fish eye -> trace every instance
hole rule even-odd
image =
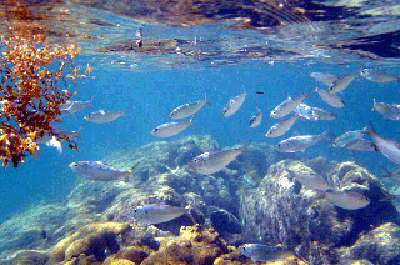
[[[147,209],[145,212],[145,215],[149,214],[148,213]]]

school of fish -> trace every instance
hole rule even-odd
[[[330,74],[318,72],[312,72],[310,76],[325,85],[327,89],[316,88],[296,97],[289,96],[270,111],[270,118],[279,120],[265,132],[265,138],[275,138],[287,134],[298,120],[311,121],[331,121],[337,119],[335,114],[320,107],[310,106],[304,103],[314,90],[326,104],[339,109],[345,107],[345,102],[338,94],[349,87],[350,83],[356,78],[360,77],[372,82],[388,82],[395,81],[400,82],[400,77],[388,74],[379,70],[364,69],[358,72],[336,77]],[[355,151],[378,151],[385,157],[396,164],[400,165],[400,143],[383,137],[378,134],[371,123],[364,128],[345,132],[337,137],[328,129],[319,134],[301,135],[291,136],[276,143],[274,148],[278,152],[303,152],[315,145],[325,142],[328,148],[344,148]],[[324,177],[314,172],[301,172],[285,169],[290,178],[296,180],[306,189],[314,190],[335,206],[351,211],[367,207],[371,199],[357,191],[337,189],[326,181]],[[173,109],[167,117],[171,120],[154,128],[150,133],[153,137],[171,137],[179,134],[188,128],[193,126],[193,117],[206,106],[211,104],[206,95],[203,99],[183,104]],[[246,151],[250,142],[235,148],[229,149],[209,151],[194,157],[187,163],[187,170],[193,174],[204,175],[211,175],[224,169],[241,154]],[[191,206],[175,206],[159,204],[133,206],[130,215],[135,223],[146,225],[157,224],[175,219],[183,215],[190,215]],[[124,179],[128,181],[134,171],[134,167],[125,170],[107,165],[100,161],[79,161],[70,163],[70,168],[78,175],[92,181],[112,181]],[[239,247],[241,254],[247,256],[253,261],[265,261],[293,254],[281,247],[255,244],[245,244]],[[125,111],[119,111],[99,110],[85,116],[86,121],[99,124],[108,123],[125,116]],[[373,102],[373,110],[378,112],[385,119],[400,120],[400,105],[389,104],[384,102],[377,102],[374,98]],[[220,114],[226,118],[233,116],[245,102],[248,93],[245,89],[241,94],[231,96]],[[87,107],[92,107],[92,99],[88,101],[68,101],[62,106],[61,115],[73,115]],[[250,118],[248,125],[252,128],[262,125],[263,111],[259,106],[255,105],[255,115]],[[61,145],[56,135],[43,136],[40,142],[54,146],[61,152]],[[76,136],[78,132],[58,132],[62,134]],[[256,91],[256,95],[264,95],[265,92]],[[372,140],[365,139],[368,135]]]

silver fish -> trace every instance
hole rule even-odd
[[[293,99],[292,99],[289,95],[286,100],[282,102],[277,106],[276,106],[274,110],[271,111],[270,116],[273,118],[280,118],[285,116],[289,114],[296,109],[297,106],[301,104],[303,100],[307,97],[307,94],[305,94]]]
[[[72,170],[78,175],[83,177],[89,180],[104,181],[112,181],[117,180],[123,178],[126,180],[130,177],[133,171],[134,167],[129,170],[121,170],[115,167],[110,166],[105,164],[100,161],[76,161],[78,162],[73,162],[69,165]]]
[[[250,127],[256,127],[260,125],[262,120],[262,113],[261,109],[257,106],[256,107],[256,114],[251,118],[250,123]]]
[[[358,141],[362,139],[363,133],[363,131],[361,130],[356,130],[354,131],[348,131],[341,135],[335,138],[335,139],[331,144],[332,147],[342,148],[346,148],[354,144]]]
[[[131,210],[130,214],[133,219],[138,222],[142,224],[149,225],[157,224],[175,219],[176,218],[185,214],[190,214],[190,207],[188,206],[184,207],[165,205],[151,204],[149,205],[138,206]]]
[[[340,76],[334,81],[332,83],[329,87],[328,90],[332,93],[337,93],[342,91],[345,90],[354,78],[359,76],[360,74],[358,71],[357,73],[346,75]]]
[[[92,96],[91,100],[87,101],[73,101],[67,100],[64,104],[60,105],[60,108],[61,116],[70,115],[75,115],[75,113],[80,111],[86,108],[86,107],[90,107],[93,108],[93,106],[91,104],[94,98],[94,96]]]
[[[374,143],[365,139],[360,139],[358,140],[350,145],[349,144],[346,148],[350,150],[359,151],[376,151],[377,149],[377,148]]]
[[[338,190],[340,191],[332,190],[327,190],[329,191],[325,191],[325,195],[328,200],[335,205],[341,208],[348,210],[357,210],[362,208],[365,207],[370,204],[370,199],[367,197],[357,192],[348,190]]]
[[[171,122],[163,124],[158,126],[149,133],[152,135],[158,137],[170,137],[179,134],[190,126],[192,126],[192,119],[190,119],[190,120],[183,123],[177,122]]]
[[[332,188],[323,177],[319,175],[313,171],[308,173],[303,173],[297,172],[287,169],[285,169],[288,173],[298,181],[307,189],[315,190],[324,191],[332,189]]]
[[[400,120],[400,105],[388,104],[384,102],[378,102],[374,99],[373,98],[373,103],[374,107],[373,110],[374,110],[381,114],[385,119],[396,120]]]
[[[292,251],[284,250],[284,248],[280,246],[276,246],[256,244],[246,244],[244,245],[239,246],[239,250],[241,254],[247,257],[248,257],[254,262],[270,261],[284,259],[287,257],[295,255]]]
[[[344,107],[344,101],[338,96],[334,94],[329,91],[321,89],[317,87],[314,91],[318,92],[322,100],[326,102],[329,105],[337,108],[341,108]]]
[[[55,147],[60,154],[62,151],[62,145],[60,139],[55,135],[51,135],[47,133],[42,136],[37,136],[35,142],[37,142],[39,144],[43,144],[50,147]]]
[[[317,121],[320,120],[335,120],[337,116],[333,113],[317,107],[312,107],[305,104],[299,104],[301,105],[297,106],[295,111],[300,117],[300,119],[305,120]]]
[[[322,140],[328,140],[330,139],[326,136],[330,130],[326,130],[319,135],[310,135],[294,136],[287,139],[281,141],[277,144],[275,146],[275,150],[279,152],[293,152],[304,151],[311,146],[315,145],[318,142]]]
[[[393,162],[399,165],[400,165],[400,143],[397,142],[392,140],[388,140],[383,137],[378,135],[375,131],[371,123],[369,132],[366,128],[364,128],[363,133],[371,136],[377,149],[381,152],[381,154]]]
[[[337,77],[333,75],[325,73],[317,72],[311,72],[310,75],[312,77],[318,81],[323,83],[324,84],[329,87],[336,79],[337,81]]]
[[[247,95],[247,91],[243,91],[243,93],[230,100],[226,105],[223,111],[222,110],[222,115],[223,117],[227,117],[231,116],[237,112],[235,111],[238,111],[244,102]]]
[[[111,111],[101,110],[99,111],[93,112],[88,115],[85,115],[84,118],[87,121],[100,124],[105,123],[107,123],[115,120],[126,115],[124,111]]]
[[[299,119],[299,115],[294,115],[289,118],[285,119],[278,122],[274,125],[266,132],[265,136],[268,137],[278,137],[283,135],[288,131],[289,131],[294,124],[297,119]]]
[[[172,119],[184,119],[195,114],[202,109],[203,105],[210,104],[206,96],[205,95],[205,99],[196,101],[197,102],[191,102],[177,107],[169,114],[169,118]]]
[[[210,152],[206,152],[193,158],[188,164],[190,168],[194,170],[198,174],[206,175],[210,175],[221,170],[225,169],[232,161],[236,159],[237,156],[244,152],[247,147],[250,143],[242,145],[239,149],[223,150]]]
[[[395,81],[400,82],[400,76],[392,75],[385,72],[381,70],[365,69],[360,71],[360,76],[364,78],[369,81],[376,82],[388,82]]]

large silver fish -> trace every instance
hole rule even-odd
[[[112,181],[122,179],[128,180],[133,172],[134,166],[129,170],[121,170],[115,167],[110,166],[105,164],[100,161],[76,161],[78,162],[73,162],[69,165],[72,170],[78,175],[83,177],[89,180],[104,181]]]
[[[299,119],[299,115],[294,115],[289,118],[282,120],[278,122],[274,125],[266,132],[265,136],[268,137],[278,137],[283,135],[288,131],[289,131],[294,124],[297,119]]]
[[[226,105],[223,111],[222,110],[222,115],[223,117],[227,117],[231,116],[237,112],[235,111],[238,111],[244,102],[248,92],[244,91],[239,95],[229,101]]]
[[[327,103],[329,105],[337,108],[341,108],[344,107],[345,103],[344,102],[340,97],[329,91],[321,89],[317,87],[315,90],[320,95],[321,99]]]
[[[329,191],[325,191],[326,200],[327,199],[335,205],[341,208],[348,210],[357,210],[362,208],[365,207],[370,204],[370,199],[362,194],[355,191],[347,190],[338,190],[340,191],[332,190],[327,190]]]
[[[138,222],[142,224],[149,225],[157,224],[175,219],[176,218],[185,214],[190,214],[190,206],[183,207],[167,205],[151,204],[149,205],[138,206],[131,210],[130,214],[133,219]]]
[[[356,130],[354,131],[348,131],[341,135],[335,138],[335,139],[331,144],[332,147],[342,148],[346,148],[354,144],[358,141],[362,139],[363,133],[363,131],[361,130]]]
[[[388,140],[383,137],[378,135],[371,124],[370,126],[370,130],[367,130],[367,128],[364,128],[363,133],[371,136],[377,149],[381,152],[380,153],[393,162],[399,165],[400,165],[400,143],[397,142],[392,140]]]
[[[277,144],[275,146],[275,150],[281,152],[293,152],[304,151],[311,146],[315,145],[318,142],[322,140],[329,140],[329,137],[327,137],[329,130],[325,131],[319,135],[310,135],[294,136],[287,139],[281,141]]]
[[[338,78],[334,81],[332,83],[329,87],[328,90],[332,93],[337,93],[342,91],[345,90],[354,78],[359,76],[360,74],[359,72],[355,72],[357,73],[345,75],[337,77]]]
[[[290,173],[289,174],[302,184],[306,189],[325,191],[333,188],[331,187],[333,186],[328,185],[327,181],[324,178],[313,171],[308,173],[303,173],[294,171],[287,169],[284,170]]]
[[[241,146],[240,148],[228,150],[224,150],[208,152],[202,154],[193,158],[188,164],[192,170],[193,169],[197,174],[210,175],[221,170],[225,169],[232,161],[236,159],[237,156],[244,152],[247,147],[250,143]]]
[[[380,83],[384,82],[388,82],[395,81],[400,82],[400,76],[392,75],[385,72],[381,70],[365,69],[360,71],[360,76],[364,78],[369,81],[376,82],[380,82]]]
[[[257,106],[256,107],[256,114],[251,118],[250,123],[250,127],[256,127],[260,125],[262,120],[262,113],[261,109]]]
[[[257,244],[245,244],[238,247],[241,254],[245,256],[250,258],[252,262],[258,262],[278,260],[284,259],[287,257],[292,256],[295,254],[293,252],[286,250],[282,247],[281,246],[277,246]]]
[[[170,137],[179,134],[190,126],[192,126],[192,119],[189,119],[191,120],[182,123],[180,122],[171,122],[163,124],[158,126],[149,133],[152,135],[158,137]]]
[[[305,120],[317,121],[320,120],[335,120],[337,116],[333,113],[317,107],[312,107],[305,104],[299,104],[301,105],[297,106],[295,111],[300,117],[300,119]]]
[[[333,75],[319,72],[311,72],[310,76],[323,83],[330,88],[327,89],[332,93],[335,93],[340,92],[347,88],[347,87],[351,82],[354,78],[360,75],[360,71],[353,74],[350,74],[337,77]]]
[[[377,148],[374,143],[368,140],[364,139],[360,139],[350,145],[346,146],[347,149],[357,151],[377,151]]]
[[[87,101],[73,101],[67,100],[64,104],[60,105],[60,108],[61,116],[70,115],[75,115],[75,113],[80,111],[86,108],[86,107],[90,107],[93,108],[92,103],[91,105],[92,100],[93,102],[94,96],[92,96],[91,100]]]
[[[303,100],[307,97],[307,94],[305,94],[293,99],[289,96],[288,96],[286,100],[282,102],[277,106],[276,106],[274,110],[271,111],[270,116],[273,118],[280,118],[288,115],[293,111],[295,110],[297,106],[301,104]]]
[[[111,111],[101,110],[99,111],[93,112],[88,115],[85,115],[84,119],[87,121],[100,124],[105,123],[107,123],[115,120],[126,115],[124,111]]]
[[[396,120],[400,120],[400,105],[388,104],[384,102],[377,102],[374,98],[373,100],[373,106],[374,104],[373,110],[374,110],[381,114],[385,119]]]
[[[202,109],[203,105],[210,104],[207,98],[207,96],[202,100],[200,100],[193,102],[188,103],[177,107],[169,114],[169,118],[172,119],[184,119],[191,116],[195,114]]]

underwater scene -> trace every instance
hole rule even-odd
[[[97,265],[162,264],[196,265],[285,264],[400,265],[400,1],[332,0],[309,1],[229,0],[0,0],[0,130],[1,183],[0,188],[0,265],[30,265],[93,264]]]

